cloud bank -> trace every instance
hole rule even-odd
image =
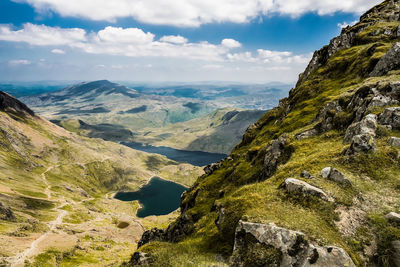
[[[234,52],[234,50],[242,47],[242,44],[236,40],[227,38],[222,40],[220,44],[212,44],[205,41],[196,43],[192,43],[182,36],[164,36],[157,40],[155,39],[155,35],[137,28],[125,28],[109,26],[97,32],[87,32],[83,29],[73,28],[68,29],[27,23],[23,25],[23,29],[17,29],[13,30],[11,25],[0,25],[0,40],[15,42],[23,42],[35,46],[59,46],[50,51],[55,54],[64,54],[65,50],[58,48],[64,46],[70,47],[91,54],[96,54],[111,55],[133,57],[155,57],[178,58],[207,61],[222,62],[236,62],[283,63],[293,63],[291,62],[303,63],[309,59],[309,55],[294,55],[290,52],[274,51],[259,49],[254,55],[250,52]]]
[[[246,23],[260,16],[275,14],[294,16],[299,16],[309,12],[313,12],[322,15],[332,14],[336,12],[343,12],[360,14],[380,2],[382,0],[348,0],[344,1],[330,0],[247,0],[170,0],[111,0],[70,0],[66,1],[56,0],[12,0],[16,2],[24,2],[29,4],[35,8],[37,12],[45,13],[48,12],[54,12],[66,17],[78,17],[98,21],[107,21],[114,22],[116,19],[130,17],[136,20],[144,23],[162,25],[170,25],[184,27],[197,27],[203,24],[210,23],[221,23],[225,22],[238,23]]]

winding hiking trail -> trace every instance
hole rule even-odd
[[[24,266],[25,259],[32,255],[36,255],[38,251],[38,245],[46,239],[50,233],[52,233],[58,226],[62,224],[64,218],[68,213],[68,211],[62,209],[65,205],[69,204],[64,199],[61,204],[53,209],[54,210],[59,212],[57,218],[53,221],[47,223],[49,230],[41,235],[40,237],[33,241],[28,249],[17,255],[11,263],[11,266],[15,267]],[[50,201],[51,195],[50,185],[46,177],[46,173],[58,166],[51,166],[44,171],[41,175],[43,180],[46,185],[45,193]]]

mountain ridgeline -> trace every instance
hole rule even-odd
[[[345,29],[325,47],[315,53],[305,72],[301,74],[295,88],[291,90],[288,97],[281,100],[279,106],[267,112],[255,123],[248,128],[241,141],[226,159],[205,168],[206,174],[198,178],[194,185],[182,196],[179,218],[165,229],[152,229],[143,234],[138,251],[134,253],[128,265],[177,266],[220,266],[400,266],[400,124],[400,0],[388,0],[370,10],[362,16],[359,23]]]

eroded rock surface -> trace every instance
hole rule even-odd
[[[399,148],[400,148],[400,138],[396,137],[390,137],[388,141],[389,144],[394,147]]]
[[[344,143],[352,143],[346,154],[352,154],[361,152],[376,151],[376,145],[375,140],[377,125],[377,116],[373,114],[370,114],[365,117],[359,122],[354,123],[349,126],[346,132],[344,139]]]
[[[234,250],[231,259],[231,266],[278,266],[283,267],[306,266],[325,267],[329,266],[334,267],[341,267],[346,266],[351,267],[355,266],[347,252],[341,248],[332,246],[320,246],[311,244],[303,233],[278,227],[274,223],[266,224],[252,223],[239,221],[235,236]]]
[[[379,124],[383,125],[387,125],[391,126],[392,129],[400,130],[400,107],[391,107],[393,108],[388,108],[386,109],[379,115],[378,120]]]
[[[397,69],[400,67],[400,42],[396,42],[392,47],[378,62],[374,69],[369,76],[374,77],[381,76],[387,74],[389,71]]]
[[[288,178],[282,183],[280,187],[284,189],[289,193],[294,194],[301,194],[307,196],[314,196],[319,198],[325,201],[333,201],[333,199],[326,193],[321,189],[311,185],[303,181],[296,179],[292,178]]]
[[[287,144],[287,137],[288,136],[284,135],[279,138],[275,140],[273,140],[271,144],[267,147],[265,156],[264,161],[264,176],[267,178],[271,176],[276,170],[279,164],[282,164],[288,161],[290,157],[293,152],[293,148]]]
[[[132,256],[129,262],[129,265],[132,266],[139,266],[150,265],[152,261],[151,260],[151,259],[147,253],[145,253],[137,251]]]
[[[351,185],[351,182],[338,170],[332,167],[326,167],[328,168],[324,168],[321,172],[322,177],[336,182],[344,185],[349,186]]]

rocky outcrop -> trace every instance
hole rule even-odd
[[[333,200],[330,196],[321,189],[311,185],[303,181],[292,178],[287,178],[280,186],[280,188],[282,188],[287,192],[290,194],[300,194],[306,196],[314,196],[319,198],[325,201],[329,201],[332,202]]]
[[[343,185],[348,186],[352,185],[351,184],[351,182],[338,170],[332,167],[326,167],[328,168],[324,168],[321,173],[322,177],[336,182]]]
[[[400,138],[396,137],[390,137],[388,141],[389,145],[394,146],[392,147],[400,148]]]
[[[138,248],[152,241],[164,241],[165,237],[165,230],[156,228],[153,228],[153,229],[145,231],[142,236],[139,242],[138,243]]]
[[[377,125],[377,116],[373,114],[369,114],[359,122],[354,123],[349,126],[346,132],[343,143],[351,143],[351,145],[346,154],[352,154],[361,152],[376,151],[376,145],[375,140]]]
[[[177,242],[181,240],[185,236],[190,235],[193,231],[193,222],[186,214],[182,214],[181,216],[177,218],[175,222],[169,225],[167,229],[162,229],[154,228],[150,230],[144,232],[138,244],[138,248],[148,243],[155,241]]]
[[[220,162],[210,164],[205,167],[204,166],[204,170],[207,175],[211,175],[212,173],[220,168],[221,168],[223,161],[218,161]]]
[[[148,254],[146,253],[141,252],[137,251],[132,256],[129,262],[129,266],[142,266],[147,265],[147,266],[151,264],[152,262],[152,261]]]
[[[384,217],[389,221],[391,221],[396,223],[400,223],[400,214],[398,214],[394,212],[391,212]]]
[[[289,160],[291,155],[293,152],[293,148],[288,144],[287,139],[288,139],[287,135],[282,135],[279,139],[273,140],[271,144],[267,147],[264,159],[264,177],[267,178],[274,174],[278,166],[285,163]]]
[[[400,42],[396,42],[392,47],[378,62],[373,70],[370,75],[372,77],[382,76],[386,74],[390,71],[397,69],[400,67]]]
[[[384,112],[379,115],[378,120],[379,124],[384,125],[390,126],[391,128],[396,130],[400,130],[400,107],[391,107],[393,108],[388,108],[384,110]]]
[[[320,112],[317,118],[317,119],[321,120],[321,122],[318,126],[319,132],[325,132],[333,129],[334,127],[333,122],[335,115],[342,111],[343,109],[336,100],[335,102],[329,102]]]
[[[16,219],[16,218],[13,211],[12,212],[11,208],[3,206],[3,205],[0,201],[0,219],[2,220],[11,221],[15,221]]]
[[[283,267],[306,266],[324,267],[328,266],[332,267],[355,266],[347,252],[341,248],[332,246],[320,246],[311,244],[303,233],[278,227],[274,223],[266,224],[252,223],[240,221],[236,230],[233,253],[231,259],[231,266],[278,266]]]
[[[15,98],[6,93],[2,91],[0,91],[0,111],[15,110],[13,111],[25,113],[30,115],[33,116],[36,114],[23,103]]]

